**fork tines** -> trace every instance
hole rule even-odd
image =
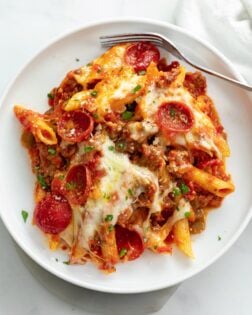
[[[159,46],[163,46],[162,39],[154,34],[155,33],[147,33],[143,34],[133,33],[128,33],[126,34],[122,34],[107,36],[102,36],[99,38],[102,45],[106,47],[109,47],[117,44],[129,42],[144,41],[148,41],[153,43]]]

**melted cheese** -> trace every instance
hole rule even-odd
[[[93,61],[92,64],[89,64],[80,68],[78,72],[74,74],[74,76],[77,82],[85,87],[86,87],[88,83],[94,80],[98,80],[102,78],[104,73],[110,73],[110,72],[115,70],[116,69],[120,69],[124,64],[124,55],[126,47],[126,45],[120,45],[113,47],[104,53],[104,54]],[[97,71],[97,66],[99,66],[101,71]]]
[[[192,111],[194,115],[195,120],[194,125],[190,131],[184,134],[179,133],[174,136],[169,142],[168,138],[166,141],[166,145],[175,144],[185,146],[195,146],[199,147],[211,155],[215,153],[217,157],[222,158],[222,155],[218,147],[215,143],[215,130],[210,118],[196,107],[195,100],[192,96],[187,89],[180,85],[171,86],[168,88],[162,88],[156,87],[155,83],[152,82],[148,88],[147,86],[147,93],[143,96],[139,105],[141,112],[144,118],[155,123],[156,121],[155,115],[156,115],[158,108],[162,103],[174,101],[183,103],[187,105]]]
[[[131,206],[131,205],[144,190],[147,185],[154,184],[156,188],[156,192],[153,199],[152,211],[160,211],[160,205],[158,196],[159,192],[158,187],[158,181],[155,175],[146,168],[135,165],[131,163],[127,155],[120,153],[114,151],[114,143],[106,136],[101,148],[103,155],[100,162],[100,168],[106,171],[106,175],[101,178],[97,188],[100,193],[98,198],[89,197],[86,203],[84,211],[84,220],[82,224],[82,230],[83,230],[81,243],[84,248],[89,249],[89,240],[93,238],[95,233],[98,229],[99,225],[103,222],[108,214],[112,214],[113,218],[110,224],[116,224],[119,215]]]
[[[145,84],[146,76],[137,75],[130,67],[125,66],[122,70],[117,73],[108,73],[104,75],[104,80],[103,80],[95,86],[96,96],[92,98],[92,91],[88,90],[85,90],[77,93],[72,96],[65,106],[64,110],[69,111],[75,110],[84,105],[86,108],[88,105],[90,111],[97,110],[98,116],[102,117],[106,114],[112,111],[119,112],[123,112],[125,109],[125,105],[133,102],[139,95],[141,91]]]
[[[138,122],[134,122],[128,123],[127,128],[129,130],[130,134],[130,138],[136,141],[140,142],[144,142],[148,137],[153,135],[157,133],[159,129],[158,128],[156,124],[152,122],[145,120],[147,121]]]

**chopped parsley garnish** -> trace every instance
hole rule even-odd
[[[145,72],[147,71],[143,70],[137,73],[140,75],[145,75],[147,73]]]
[[[88,153],[92,151],[94,148],[93,146],[85,146],[83,150],[85,152],[83,153]]]
[[[107,200],[109,200],[110,199],[110,195],[106,193],[103,193],[103,198]]]
[[[137,92],[142,88],[141,85],[136,85],[132,91],[132,93],[136,93]]]
[[[75,61],[78,62],[81,60],[79,58],[75,58]]]
[[[51,155],[56,155],[56,150],[55,149],[50,147],[49,149],[48,147],[48,153]]]
[[[86,66],[90,67],[91,65],[92,67],[92,63],[87,63]]]
[[[220,241],[222,239],[220,235],[218,235],[218,241]]]
[[[112,221],[113,219],[113,215],[112,214],[108,214],[105,218],[105,221],[108,222]]]
[[[188,211],[184,213],[185,218],[189,218],[190,214],[190,211]]]
[[[66,188],[67,190],[71,190],[77,188],[77,186],[76,182],[67,182],[66,184]]]
[[[188,186],[186,184],[182,183],[180,186],[180,191],[181,189],[182,194],[185,194],[189,192],[190,190]]]
[[[122,258],[127,254],[127,249],[126,248],[122,248],[119,253],[119,257]]]
[[[176,197],[180,195],[181,193],[180,189],[177,187],[175,187],[172,192],[173,196]]]
[[[24,210],[23,211],[22,209],[21,214],[23,218],[24,223],[26,223],[28,216],[28,212]]]
[[[71,263],[68,261],[63,261],[63,264],[69,265]]]
[[[133,196],[133,192],[132,189],[129,188],[128,190],[128,194],[131,196]]]
[[[50,93],[48,93],[47,96],[49,99],[54,99],[54,95]]]
[[[47,189],[48,187],[48,186],[43,175],[42,174],[38,174],[37,177],[37,179],[39,183],[43,189]]]
[[[98,119],[99,117],[97,113],[93,113],[93,115],[92,115],[94,119]]]
[[[110,232],[113,231],[114,227],[111,223],[108,228],[109,233]]]
[[[111,151],[115,151],[115,147],[114,146],[110,146],[107,148]]]
[[[170,108],[169,112],[170,116],[170,117],[175,118],[176,114],[176,110],[174,108]]]
[[[94,90],[90,93],[92,97],[93,95],[94,97],[97,96],[98,92],[99,91]]]
[[[61,180],[62,180],[66,177],[62,174],[57,177]]]
[[[121,142],[120,141],[117,145],[119,149],[124,149],[125,147],[125,143]]]
[[[129,111],[125,110],[127,111],[124,111],[121,115],[122,119],[124,120],[128,120],[132,118],[134,114],[133,112]]]

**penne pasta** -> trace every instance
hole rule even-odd
[[[22,124],[25,129],[31,131],[34,136],[37,140],[42,142],[48,145],[52,145],[57,144],[57,139],[56,135],[54,131],[40,114],[37,113],[30,110],[28,110],[20,106],[17,105],[14,107],[14,111],[21,124]]]
[[[232,182],[227,182],[220,179],[214,176],[195,167],[192,167],[188,172],[183,175],[186,179],[191,181],[195,183],[205,190],[210,192],[215,195],[220,197],[224,197],[233,192],[234,190],[234,186]]]
[[[180,250],[186,255],[191,258],[194,258],[192,247],[190,234],[188,221],[185,217],[185,219],[181,219],[180,221],[176,222],[173,228],[174,238],[175,242]]]

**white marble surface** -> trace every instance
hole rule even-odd
[[[251,270],[252,258],[251,242],[252,238],[252,227],[251,223],[236,244],[215,264],[200,274],[182,284],[168,301],[168,297],[171,292],[165,290],[137,297],[122,297],[96,293],[72,286],[58,279],[44,271],[30,260],[14,243],[0,220],[0,247],[1,251],[0,268],[0,315],[43,315],[52,314],[56,315],[81,314],[138,314],[142,313],[156,314],[219,315],[247,315],[252,314],[252,274]],[[174,15],[178,1],[170,1],[168,11],[167,6],[167,0],[131,0],[94,0],[90,1],[80,0],[46,0],[42,1],[28,0],[0,0],[0,94],[2,93],[8,82],[15,74],[19,67],[33,55],[33,53],[55,36],[67,30],[91,21],[99,19],[129,15],[150,17],[166,21],[175,22]],[[132,309],[137,306],[141,306],[138,310]],[[147,300],[146,307],[142,307]]]

